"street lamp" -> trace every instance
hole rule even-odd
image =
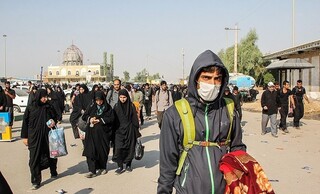
[[[4,76],[6,79],[6,39],[7,35],[3,35],[4,39],[4,44],[5,42],[4,47]]]
[[[240,30],[237,26],[237,25],[236,23],[235,28],[230,28],[226,27],[225,30],[231,30],[235,31],[235,41],[234,56],[234,73],[237,73],[237,49],[238,35],[238,31]]]

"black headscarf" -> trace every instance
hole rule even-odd
[[[119,92],[119,99],[122,94],[123,95],[127,97],[127,99],[123,104],[120,100],[120,98],[117,103],[120,108],[123,115],[122,116],[129,120],[131,119],[132,111],[132,105],[130,97],[128,91],[125,89],[121,89]]]
[[[42,103],[41,100],[42,97],[47,97],[48,95],[47,90],[43,89],[40,89],[36,91],[34,100],[33,101],[33,105],[36,106],[42,106],[46,104],[48,103]]]
[[[97,99],[103,100],[103,104],[101,105],[96,104],[96,101],[95,103],[97,107],[97,113],[95,114],[100,115],[101,115],[105,109],[106,107],[106,98],[103,91],[96,91],[94,94],[94,100],[98,100]]]

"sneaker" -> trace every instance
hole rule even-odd
[[[298,130],[300,130],[300,127],[298,126],[294,127]]]
[[[273,134],[271,135],[275,138],[278,138],[278,135],[277,134]]]
[[[106,169],[102,169],[104,170],[101,170],[100,174],[103,175],[107,174],[108,171]]]
[[[91,172],[90,172],[84,176],[87,178],[92,178],[97,176],[98,175]]]
[[[40,184],[33,184],[31,188],[29,189],[33,190],[36,190],[40,188]]]
[[[115,172],[116,175],[119,175],[123,173],[124,171],[125,170],[121,167],[118,167]]]
[[[126,172],[132,172],[133,170],[131,166],[127,166],[126,168]]]
[[[261,135],[265,135],[266,133],[267,132],[262,132]]]
[[[290,132],[286,129],[284,129],[283,132],[288,133]]]

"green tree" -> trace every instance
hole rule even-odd
[[[134,81],[136,82],[145,83],[147,80],[148,73],[146,69],[144,68],[142,71],[138,72],[137,73],[135,77],[134,76]]]
[[[242,39],[238,45],[238,52],[237,56],[238,64],[238,72],[243,74],[252,76],[256,79],[264,72],[265,66],[264,68],[264,63],[265,63],[262,57],[262,54],[256,43],[258,39],[258,36],[255,30],[250,30],[246,37]],[[234,48],[233,46],[228,48],[224,51],[225,50],[221,50],[218,54],[221,59],[230,72],[233,72],[234,56]]]
[[[149,80],[153,80],[160,79],[160,75],[161,74],[157,73],[151,76],[149,76]]]
[[[269,82],[275,82],[275,79],[273,75],[269,72],[267,72],[267,73],[263,75],[264,84],[267,84]]]
[[[128,82],[130,80],[130,76],[129,72],[125,71],[123,73],[124,77],[123,81],[126,82]]]

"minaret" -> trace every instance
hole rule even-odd
[[[104,52],[103,55],[104,60],[103,58],[104,72],[104,76],[106,77],[106,81],[108,77],[107,75],[108,71],[107,56],[107,52]]]
[[[113,54],[110,54],[110,76],[111,80],[113,80],[114,74],[114,61]]]

